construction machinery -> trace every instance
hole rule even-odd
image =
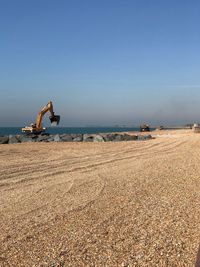
[[[144,124],[140,126],[140,132],[149,132],[150,130],[150,126],[148,124]]]
[[[196,133],[200,133],[200,124],[199,123],[195,123],[193,126],[193,131]]]
[[[42,122],[44,115],[48,112],[50,112],[50,116],[49,118],[51,122],[51,125],[54,126],[58,125],[60,121],[60,117],[59,115],[55,115],[54,113],[52,101],[50,101],[46,106],[42,108],[40,112],[38,114],[36,120],[36,122],[31,124],[30,126],[25,126],[27,127],[22,128],[22,132],[29,134],[33,133],[35,134],[39,134],[46,131],[46,128],[42,127]]]

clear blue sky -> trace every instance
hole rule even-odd
[[[200,1],[195,0],[60,0],[0,0],[0,126],[22,126],[34,121],[38,110],[50,100],[54,102],[56,112],[60,114],[63,126],[105,125],[121,124],[136,125],[142,122],[147,122],[153,124],[174,124],[200,120]]]

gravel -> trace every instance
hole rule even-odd
[[[189,130],[180,131],[163,131],[155,134],[156,139],[140,142],[92,143],[88,142],[78,143],[27,143],[16,145],[1,146],[0,155],[0,244],[0,266],[106,266],[173,267],[191,267],[195,265],[199,247],[200,235],[200,136]]]

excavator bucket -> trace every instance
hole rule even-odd
[[[49,118],[51,122],[51,125],[54,126],[58,125],[60,121],[60,116],[58,115],[53,115],[55,116],[50,116]]]

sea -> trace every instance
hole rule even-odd
[[[139,131],[139,127],[49,127],[48,129],[47,127],[46,133],[53,134],[65,134],[63,133],[70,134],[90,134],[103,133],[120,132]],[[15,135],[22,134],[21,127],[0,127],[0,135]],[[156,129],[154,128],[150,129],[152,130]]]

